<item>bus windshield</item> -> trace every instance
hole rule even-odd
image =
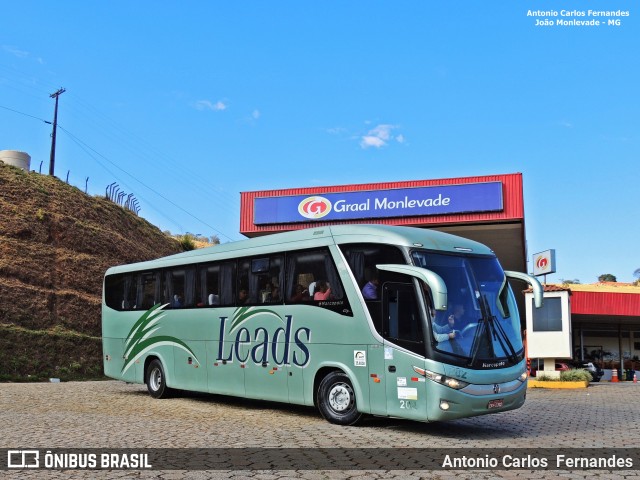
[[[478,368],[492,368],[514,364],[522,358],[523,346],[520,331],[520,323],[513,295],[506,281],[505,275],[496,257],[462,256],[446,255],[423,251],[414,251],[411,256],[415,265],[432,271],[441,276],[447,286],[448,298],[448,306],[446,311],[430,310],[431,331],[438,351],[466,358],[468,366]]]

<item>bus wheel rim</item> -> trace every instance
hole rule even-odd
[[[341,383],[342,384],[337,384],[332,387],[329,393],[329,403],[332,409],[337,412],[342,412],[346,410],[351,406],[352,402],[352,392],[350,388],[346,385]]]
[[[159,390],[162,380],[162,373],[159,368],[155,368],[151,373],[150,377],[150,381],[152,389],[155,391]]]

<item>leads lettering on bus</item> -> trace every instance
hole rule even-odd
[[[277,365],[288,365],[293,364],[300,367],[306,366],[310,359],[310,352],[305,342],[310,341],[311,332],[309,328],[303,327],[299,328],[292,334],[292,316],[287,314],[285,326],[277,328],[270,337],[269,332],[263,327],[255,328],[253,339],[249,330],[245,326],[239,329],[232,341],[226,341],[226,333],[225,328],[228,317],[220,317],[219,343],[217,361],[231,361],[236,360],[242,363],[247,361],[249,357],[257,364],[269,362],[269,353],[271,353],[271,360]],[[241,353],[241,345],[248,345],[255,344],[243,357]],[[283,344],[282,355],[278,355],[278,344]],[[297,349],[292,350],[292,342]],[[225,342],[228,349],[225,353]]]

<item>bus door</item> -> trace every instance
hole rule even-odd
[[[425,362],[424,324],[420,308],[418,303],[413,279],[408,278],[409,283],[384,283],[383,288],[383,321],[384,355],[387,403],[387,415],[424,420],[427,412],[427,404],[425,378],[415,372],[414,367],[424,368]]]

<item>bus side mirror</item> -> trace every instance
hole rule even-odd
[[[543,303],[543,288],[539,281],[534,277],[523,273],[512,271],[504,271],[506,277],[510,279],[523,281],[527,283],[531,286],[533,290],[534,300],[534,304],[536,308],[540,308]]]
[[[414,266],[398,264],[384,264],[380,265],[376,265],[376,269],[399,273],[415,277],[424,282],[428,285],[432,293],[435,309],[443,311],[447,310],[447,302],[448,296],[446,284],[442,278],[436,273],[430,270],[423,268]]]

